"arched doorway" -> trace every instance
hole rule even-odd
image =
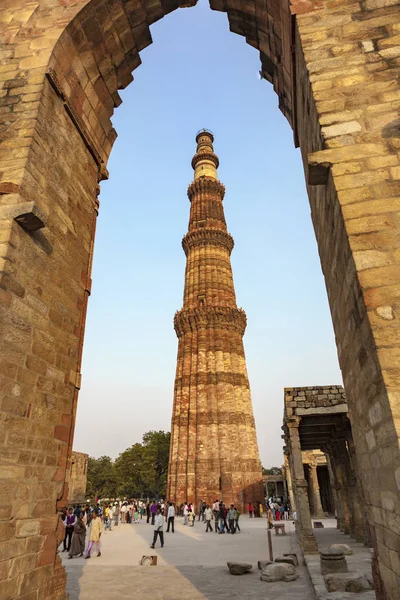
[[[2,355],[4,435],[2,502],[5,542],[11,550],[6,559],[36,553],[24,574],[6,581],[12,598],[36,588],[43,599],[64,596],[63,572],[56,557],[58,519],[55,507],[69,495],[63,483],[72,445],[87,301],[91,285],[90,277],[97,209],[98,182],[108,177],[106,165],[116,135],[109,118],[120,102],[118,91],[132,81],[131,73],[140,62],[139,52],[151,42],[149,25],[185,3],[140,4],[132,0],[84,0],[70,4],[33,4],[22,0],[2,9],[7,33],[0,72],[3,80],[1,120],[5,136],[1,156],[1,218],[4,263],[0,289],[4,329],[1,351]],[[213,9],[227,11],[231,29],[260,50],[262,76],[273,83],[281,109],[293,127],[295,140],[300,146],[307,178],[311,210],[327,288],[351,417],[358,463],[366,501],[371,534],[387,595],[394,598],[399,578],[387,551],[385,531],[395,533],[394,515],[399,512],[398,400],[400,387],[397,360],[399,352],[398,324],[399,230],[397,208],[399,191],[397,50],[395,33],[400,19],[398,7],[379,0],[372,0],[362,7],[349,3],[297,1],[290,6],[287,2],[211,3]]]

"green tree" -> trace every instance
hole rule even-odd
[[[170,433],[162,431],[151,431],[144,434],[142,439],[142,443],[137,443],[127,449],[119,455],[115,462],[115,470],[118,482],[117,495],[131,497],[165,497],[170,441]]]
[[[278,467],[274,467],[267,469],[263,467],[262,471],[263,475],[282,475],[282,469]]]
[[[97,459],[90,456],[88,460],[86,495],[92,498],[114,496],[116,485],[116,476],[112,459],[108,456],[103,456]]]
[[[148,465],[149,471],[151,467],[153,471],[153,495],[165,497],[168,466],[170,445],[170,432],[161,431],[150,431],[144,434],[143,437],[144,462]]]
[[[147,487],[147,479],[149,475],[143,465],[143,447],[141,443],[137,443],[132,446],[121,453],[115,462],[115,469],[118,480],[118,487],[117,492],[119,496],[128,497],[142,497]]]
[[[97,459],[90,457],[88,462],[87,495],[93,498],[98,497],[128,497],[132,498],[147,497],[165,497],[169,455],[170,439],[170,433],[162,431],[149,431],[143,435],[142,443],[136,443],[122,452],[114,462],[107,456],[103,456]]]

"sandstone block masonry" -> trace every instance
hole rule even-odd
[[[151,43],[149,25],[180,6],[193,5],[192,0],[124,0],[83,0],[56,2],[33,0],[5,0],[0,6],[0,201],[3,207],[0,222],[0,303],[1,451],[0,524],[1,598],[18,598],[28,594],[42,600],[64,598],[64,575],[55,551],[61,531],[56,510],[69,498],[64,476],[70,465],[87,301],[91,290],[91,266],[100,181],[107,177],[106,165],[116,134],[110,119],[121,100],[118,91],[132,82],[132,71],[140,64],[140,51]],[[378,596],[396,599],[400,585],[398,535],[400,472],[399,464],[400,394],[399,276],[400,272],[399,54],[400,14],[398,0],[292,0],[261,1],[211,0],[211,8],[227,12],[231,31],[241,34],[260,54],[262,76],[273,84],[280,107],[293,129],[295,142],[301,149],[313,221],[335,332],[370,529],[382,583]],[[25,224],[34,222],[39,214],[45,227],[30,231]],[[18,208],[14,218],[11,205],[26,205]]]
[[[66,479],[69,486],[69,501],[75,503],[83,503],[86,499],[85,493],[86,493],[87,480],[88,456],[87,454],[73,451],[71,456],[70,469]]]
[[[218,159],[213,150],[213,134],[204,129],[196,135],[197,151],[192,161],[194,180],[189,186],[190,212],[189,229],[182,243],[187,258],[183,307],[175,316],[175,328],[179,341],[171,432],[171,444],[168,474],[167,498],[179,505],[183,502],[193,502],[196,508],[202,500],[212,505],[216,499],[221,499],[228,505],[235,504],[242,513],[248,503],[262,502],[264,494],[260,461],[242,338],[246,327],[246,314],[237,307],[230,258],[234,240],[227,231],[223,206],[225,189],[217,177]]]

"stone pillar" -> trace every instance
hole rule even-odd
[[[350,533],[357,541],[364,542],[365,540],[365,534],[362,510],[361,507],[361,496],[360,498],[355,472],[350,461],[348,446],[344,437],[339,437],[336,442],[342,461],[346,482],[346,489],[349,502],[350,516]]]
[[[354,508],[357,512],[357,518],[361,524],[359,531],[360,535],[362,533],[364,543],[368,546],[370,545],[370,531],[369,531],[367,514],[365,498],[361,484],[356,454],[350,426],[347,428],[347,444],[349,455],[350,463],[352,470],[355,475],[355,484],[357,494],[355,498],[356,503]]]
[[[286,480],[287,494],[289,499],[290,507],[292,513],[296,511],[296,506],[294,494],[292,485],[292,481],[291,472],[289,464],[289,459],[287,454],[286,453],[284,457],[285,471]]]
[[[312,531],[312,526],[310,510],[308,498],[308,485],[304,475],[304,471],[302,459],[302,454],[299,433],[300,418],[292,418],[286,422],[288,430],[289,462],[291,470],[293,490],[295,495],[298,530],[301,544],[305,554],[318,553],[318,548],[317,543]]]
[[[336,486],[337,483],[334,475],[329,452],[329,448],[327,446],[324,450],[327,460],[327,464],[329,476],[330,483],[333,496],[336,515],[338,529],[340,529],[339,524],[339,511],[341,510],[341,506],[339,510],[338,496]]]
[[[337,441],[337,439],[330,444],[331,450],[331,464],[335,479],[335,487],[337,494],[339,512],[338,513],[338,528],[346,534],[352,534],[352,505],[350,499],[348,487],[348,480],[344,454],[343,449]]]
[[[311,514],[318,518],[323,518],[324,514],[321,502],[320,491],[317,472],[317,467],[316,463],[310,463],[309,480],[309,495],[311,502]]]

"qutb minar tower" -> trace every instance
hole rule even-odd
[[[242,337],[246,327],[246,314],[237,307],[230,258],[235,241],[227,231],[222,201],[226,190],[216,175],[219,161],[213,150],[213,134],[204,129],[196,135],[197,151],[192,160],[194,179],[188,189],[188,196],[191,203],[188,233],[184,237],[182,243],[187,259],[186,266],[183,308],[175,314],[174,325],[179,340],[171,432],[167,499],[179,504],[186,501],[197,504],[202,500],[212,504],[218,497],[226,504],[234,503],[241,511],[250,502],[262,501],[264,496],[261,469]]]

